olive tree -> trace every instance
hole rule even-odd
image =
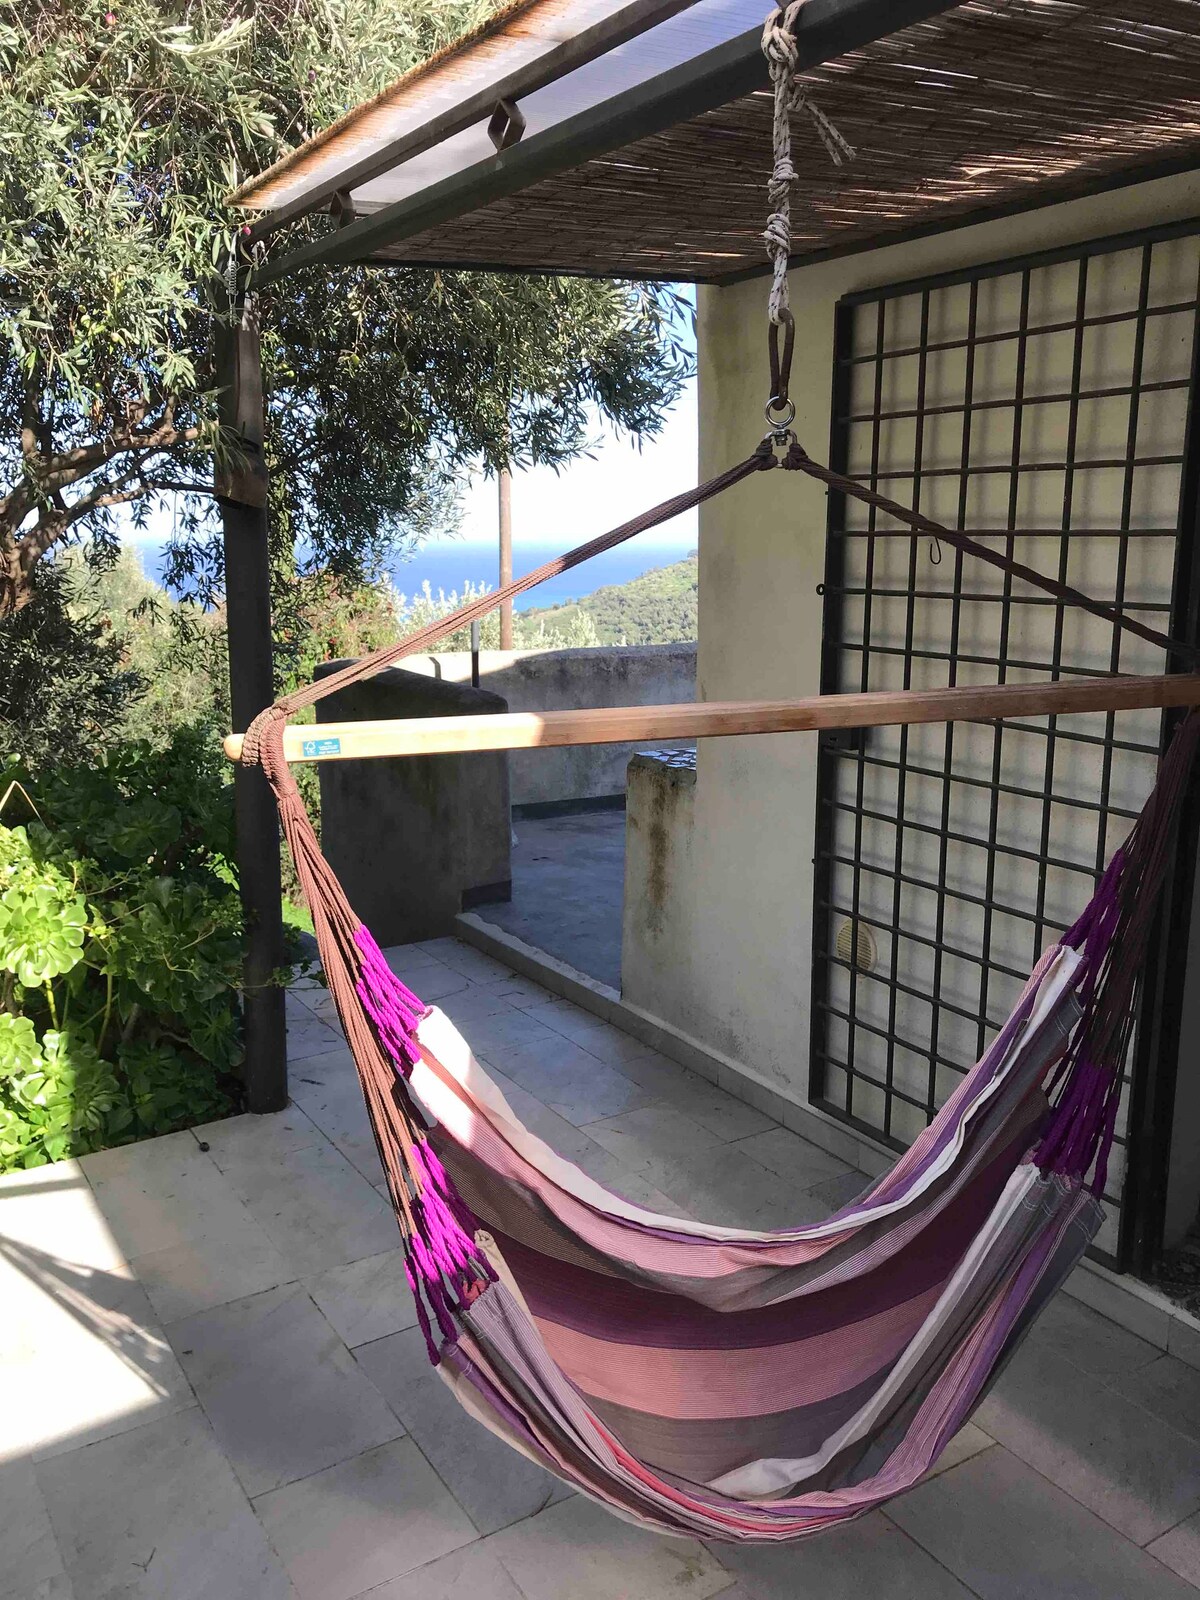
[[[209,488],[220,437],[210,351],[218,298],[211,291],[245,219],[226,200],[235,186],[490,11],[481,0],[38,0],[0,0],[0,619],[29,601],[38,562],[57,547],[85,540],[94,560],[114,559],[123,519],[143,520],[171,505],[168,577],[179,592],[208,600],[220,592],[221,572]],[[348,269],[291,279],[264,297],[269,463],[274,476],[273,537],[281,560],[329,566],[350,579],[373,570],[387,553],[453,518],[455,485],[470,468],[564,462],[585,447],[596,415],[639,437],[653,434],[687,371],[671,292],[649,286],[411,269]]]

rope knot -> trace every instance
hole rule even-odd
[[[768,196],[773,206],[777,207],[786,202],[791,185],[797,180],[798,174],[790,154],[790,152],[776,161],[768,182]]]
[[[791,252],[791,189],[799,177],[792,158],[790,117],[793,111],[807,114],[835,166],[853,158],[856,151],[812,101],[806,85],[796,79],[800,56],[795,23],[806,0],[792,0],[775,8],[764,22],[762,49],[769,66],[774,94],[773,123],[773,167],[767,186],[771,214],[762,236],[774,270],[768,305],[769,322],[776,325],[784,321],[788,308],[787,275]]]
[[[295,779],[292,774],[284,753],[284,732],[289,715],[296,709],[293,696],[288,696],[267,707],[254,718],[244,736],[241,758],[241,765],[259,765],[273,788],[281,812],[298,807],[299,813],[307,822],[307,814]]]
[[[798,58],[798,45],[794,30],[795,19],[804,0],[792,0],[789,4],[777,6],[765,19],[762,44],[763,53],[773,68],[778,63],[784,64],[793,72]]]
[[[777,249],[787,250],[790,239],[790,231],[787,217],[778,211],[769,216],[767,226],[762,236],[771,254]]]
[[[263,709],[251,722],[244,735],[241,758],[242,765],[263,764],[264,753],[273,743],[273,734],[277,729],[280,734],[288,716],[288,708],[284,702],[277,702]]]

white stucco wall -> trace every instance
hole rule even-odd
[[[680,1032],[744,1066],[747,1071],[794,1100],[806,1101],[815,805],[815,739],[810,735],[710,741],[701,744],[686,858],[690,880],[673,904],[669,885],[657,911],[655,940],[656,997],[639,1001]],[[778,472],[753,479],[700,509],[700,615],[697,698],[713,700],[818,693],[826,510],[824,490],[809,480]],[[796,432],[817,456],[828,455],[834,304],[850,292],[1200,215],[1200,176],[1193,173],[798,270],[792,274],[791,299],[797,321]],[[699,292],[700,475],[706,478],[744,456],[762,436],[766,379],[765,284],[762,280]],[[628,971],[645,956],[634,946],[624,953]]]

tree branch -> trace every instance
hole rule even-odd
[[[133,502],[153,491],[154,485],[145,478],[145,452],[117,477],[93,484],[87,492],[68,504],[58,489],[44,496],[43,509],[34,526],[23,536],[12,541],[4,554],[4,572],[0,580],[0,615],[19,608],[27,601],[31,592],[29,579],[38,560],[60,541],[73,525],[89,513]]]
[[[174,401],[164,419],[157,427],[141,432],[131,429],[114,431],[101,441],[50,457],[33,473],[37,486],[44,491],[67,487],[116,456],[131,451],[143,453],[173,448],[199,440],[202,430],[196,426],[178,430],[174,425]]]
[[[147,491],[147,485],[140,484],[136,487],[125,491],[108,493],[95,497],[86,509],[91,510],[101,509],[132,502],[143,497]],[[75,513],[73,507],[70,521],[76,521],[83,512]]]
[[[212,484],[197,483],[155,478],[146,480],[145,487],[149,491],[175,492],[200,495],[217,498],[216,491]]]

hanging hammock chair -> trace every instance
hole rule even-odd
[[[1038,962],[1005,1026],[925,1132],[863,1197],[819,1224],[763,1233],[657,1214],[611,1194],[525,1128],[449,1018],[424,1004],[394,974],[326,863],[283,750],[286,719],[296,711],[433,643],[515,594],[764,469],[788,467],[892,509],[919,530],[989,560],[994,553],[811,462],[792,439],[782,459],[768,446],[725,474],[389,647],[279,701],[254,721],[236,751],[267,774],[314,924],[326,978],[352,1051],[403,1238],[407,1274],[430,1357],[465,1409],[513,1447],[624,1517],[658,1530],[719,1540],[785,1540],[809,1535],[857,1516],[917,1483],[966,1420],[1047,1300],[1075,1266],[1098,1227],[1139,978],[1200,733],[1200,712],[1179,726],[1146,806],[1079,920]],[[1028,569],[1005,565],[1038,586],[1141,634],[1144,625]],[[1153,633],[1171,651],[1196,653]]]
[[[837,1525],[912,1487],[930,1469],[1096,1233],[1143,961],[1200,732],[1194,711],[1179,727],[1145,808],[1078,922],[1037,963],[1006,1024],[925,1132],[869,1191],[822,1223],[764,1233],[659,1215],[609,1193],[526,1129],[447,1016],[421,1002],[395,975],[325,862],[284,753],[284,725],[291,714],[434,643],[510,598],[766,469],[799,471],[931,537],[1194,661],[1195,653],[1133,619],[811,461],[791,433],[787,383],[794,329],[786,305],[790,160],[786,114],[806,103],[792,82],[794,3],[769,22],[765,41],[776,89],[776,156],[768,244],[776,264],[771,307],[772,431],[751,457],[707,483],[267,709],[230,751],[266,771],[316,931],[324,971],[352,1051],[402,1235],[407,1274],[431,1360],[466,1410],[514,1448],[627,1519],[656,1530],[717,1540],[790,1541]],[[808,106],[835,159],[848,149]]]

